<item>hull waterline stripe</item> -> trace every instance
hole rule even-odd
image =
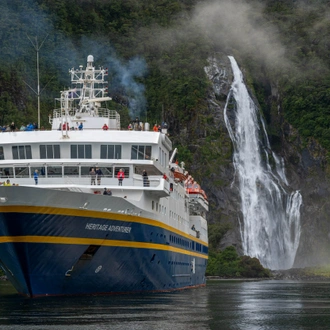
[[[199,253],[161,244],[141,242],[134,242],[119,240],[110,240],[87,238],[62,237],[40,236],[2,236],[0,239],[0,243],[41,243],[48,244],[87,245],[96,245],[118,247],[131,248],[152,249],[168,251],[175,252],[187,255],[208,259],[208,256]]]
[[[192,236],[186,233],[175,228],[165,224],[157,220],[150,219],[139,216],[136,216],[128,214],[123,214],[107,212],[99,211],[86,210],[74,209],[60,208],[48,207],[26,206],[0,206],[0,213],[25,213],[48,214],[52,214],[62,216],[72,216],[111,220],[118,221],[132,222],[154,226],[162,228],[202,244],[203,246],[208,246],[208,243]]]

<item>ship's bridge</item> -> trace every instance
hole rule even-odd
[[[84,109],[70,108],[67,112],[60,109],[55,109],[53,112],[53,117],[49,116],[49,121],[52,126],[52,130],[62,130],[64,127],[64,130],[79,130],[79,125],[83,124],[83,129],[100,129],[106,125],[108,130],[120,130],[120,116],[117,111],[104,108],[97,108],[93,110],[88,108]]]

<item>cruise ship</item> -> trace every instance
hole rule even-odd
[[[95,68],[93,55],[88,55],[86,67],[69,70],[71,77],[71,88],[61,92],[55,109],[49,117],[51,130],[38,130],[14,131],[1,133],[0,155],[0,266],[19,294],[29,297],[70,295],[112,294],[171,291],[202,286],[206,283],[205,274],[208,257],[208,239],[206,215],[208,208],[207,196],[185,167],[185,163],[176,161],[176,149],[173,149],[165,126],[158,131],[150,130],[149,124],[135,120],[129,127],[121,128],[119,112],[106,108],[106,102],[112,99],[107,94],[107,68]]]

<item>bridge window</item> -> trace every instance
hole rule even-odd
[[[73,159],[82,158],[86,159],[90,159],[92,158],[91,145],[71,145],[71,158]]]
[[[100,158],[103,159],[121,159],[121,145],[101,145],[100,154]]]
[[[151,146],[137,145],[132,145],[131,152],[131,159],[141,159],[141,160],[145,159],[150,160],[151,158]]]
[[[3,148],[4,147],[0,146],[0,160],[4,160],[5,158],[4,157],[4,153]]]
[[[60,145],[40,145],[40,158],[43,159],[57,159],[61,158],[60,155]]]
[[[12,147],[12,151],[13,159],[32,159],[31,145],[20,145],[18,146],[14,146]]]

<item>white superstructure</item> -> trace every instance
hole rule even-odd
[[[120,115],[114,110],[107,109],[105,102],[112,99],[106,95],[106,81],[107,69],[101,68],[97,70],[93,66],[93,56],[89,55],[87,61],[87,68],[70,69],[73,88],[62,92],[58,100],[60,105],[49,118],[52,130],[19,131],[2,133],[0,145],[0,180],[4,183],[8,180],[13,185],[73,192],[97,195],[102,195],[105,188],[110,189],[113,197],[121,198],[131,205],[129,209],[135,209],[136,215],[144,211],[147,218],[155,219],[200,239],[203,243],[207,243],[207,226],[205,214],[208,209],[207,199],[200,187],[192,192],[188,189],[193,184],[186,170],[175,163],[174,154],[171,158],[172,143],[165,133],[143,130],[149,128],[148,124],[144,125],[140,122],[132,123],[133,130],[120,130]],[[94,186],[90,172],[92,168],[101,170],[102,174],[96,177]],[[125,174],[122,186],[118,186],[117,174],[121,168]],[[111,205],[112,212],[123,212],[122,207],[116,210],[116,205]],[[147,181],[142,177],[144,169],[148,173]],[[38,177],[38,184],[33,180],[36,172]],[[105,124],[109,129],[102,129]]]

